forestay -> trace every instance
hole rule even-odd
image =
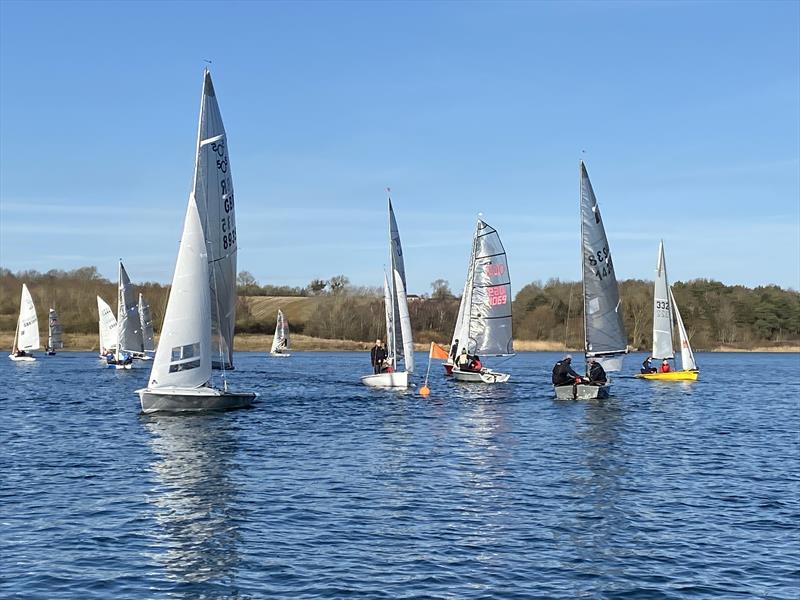
[[[681,349],[681,357],[682,369],[687,370],[697,370],[697,367],[687,333],[676,302],[675,301],[671,289],[669,290],[670,298],[673,306],[678,327],[679,337]]]
[[[627,350],[627,338],[624,328],[618,288],[609,245],[598,205],[584,164],[581,160],[580,167],[581,220],[583,267],[585,342],[585,353],[587,358],[594,357],[603,364],[606,371],[619,371],[622,366],[622,356]]]
[[[99,334],[101,351],[117,350],[117,330],[118,324],[113,312],[108,304],[98,295],[97,300],[99,319]]]
[[[666,270],[663,240],[659,246],[659,252],[657,262],[657,268],[654,286],[653,338],[652,357],[659,359],[674,358],[673,346],[672,315],[670,296],[670,290]]]
[[[40,338],[38,324],[38,320],[34,303],[26,284],[22,284],[20,311],[18,318],[16,348],[25,351],[38,349],[40,346]]]
[[[118,352],[129,352],[144,353],[144,347],[138,305],[137,292],[130,280],[122,262],[120,260],[119,267],[117,328],[118,336]]]
[[[143,342],[144,352],[152,352],[155,350],[153,325],[151,309],[148,302],[143,297],[140,293],[138,302],[139,306],[139,312]]]
[[[160,338],[154,359],[148,387],[152,389],[171,387],[180,388],[196,388],[211,382],[211,320],[210,297],[208,282],[209,271],[205,240],[195,199],[190,196],[182,237]]]
[[[62,332],[62,328],[56,311],[53,308],[49,309],[48,324],[48,348],[53,349],[59,349],[63,348]]]
[[[235,321],[236,293],[237,246],[233,188],[227,139],[209,70],[205,70],[198,128],[198,142],[192,195],[197,205],[208,252],[212,334],[215,356],[220,354],[225,368],[233,368],[233,345]]]

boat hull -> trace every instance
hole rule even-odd
[[[578,399],[582,400],[599,399],[604,399],[609,397],[610,391],[610,385],[597,385],[579,384],[576,386],[570,385],[554,386],[556,398],[562,400],[571,400]]]
[[[408,372],[398,372],[374,374],[361,377],[361,382],[368,387],[395,388],[408,388]]]
[[[143,413],[167,412],[172,413],[190,413],[236,409],[251,406],[258,394],[252,392],[235,392],[218,390],[213,388],[181,389],[177,388],[151,389],[146,388],[137,390],[140,398]]]
[[[510,378],[510,374],[495,372],[490,369],[484,369],[480,372],[462,371],[458,369],[452,369],[452,375],[456,381],[474,383],[486,383],[490,384],[495,383],[506,383]]]
[[[7,356],[13,361],[18,362],[32,362],[36,361],[36,358],[32,356],[16,356],[12,354]]]
[[[122,370],[129,370],[133,367],[132,363],[123,364],[113,363],[107,363],[105,367],[109,369]]]
[[[690,371],[683,370],[679,371],[673,371],[665,373],[641,373],[636,375],[635,377],[641,379],[664,381],[694,381],[698,379],[698,371]]]
[[[269,356],[276,358],[287,358],[291,356],[291,354],[289,353],[270,353]]]
[[[452,375],[454,367],[454,365],[450,363],[444,363],[443,366],[445,370],[445,374],[448,376]]]

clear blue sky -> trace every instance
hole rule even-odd
[[[800,2],[585,2],[576,3],[270,2],[16,2],[0,1],[0,265],[15,270],[96,266],[112,280],[121,256],[133,280],[170,281],[191,180],[203,59],[213,59],[212,73],[228,135],[236,195],[240,270],[250,270],[261,283],[296,285],[342,273],[359,285],[379,285],[386,256],[385,186],[391,187],[405,253],[410,293],[426,293],[432,280],[445,277],[457,292],[463,281],[475,217],[480,210],[505,241],[514,290],[535,279],[579,279],[578,159],[585,158],[604,216],[619,278],[652,278],[659,239],[664,238],[670,279],[714,278],[726,283],[800,285]]]

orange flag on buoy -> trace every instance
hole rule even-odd
[[[449,358],[449,354],[447,350],[441,346],[433,342],[431,342],[429,357],[432,359],[441,359],[445,360]]]

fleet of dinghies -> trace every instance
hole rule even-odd
[[[159,341],[156,346],[151,307],[131,282],[123,264],[119,261],[117,313],[97,295],[100,357],[113,369],[130,369],[134,359],[153,360],[147,387],[137,390],[143,412],[187,412],[247,407],[258,397],[254,392],[229,390],[225,372],[234,369],[233,355],[236,297],[237,242],[233,186],[227,139],[209,70],[204,69],[193,182],[184,219],[182,235]],[[449,352],[432,342],[426,378],[420,392],[426,395],[431,358],[445,359],[445,372],[459,382],[489,384],[509,382],[510,375],[484,365],[481,360],[513,356],[511,284],[507,256],[498,232],[479,216],[473,235],[467,273]],[[628,349],[614,264],[598,203],[583,160],[579,164],[584,341],[584,354],[588,374],[590,362],[600,363],[606,372],[620,371]],[[391,197],[388,201],[388,272],[384,273],[384,307],[387,359],[374,366],[375,373],[361,377],[362,384],[376,388],[408,388],[414,368],[414,348],[408,307],[406,275],[402,246]],[[654,287],[653,358],[674,361],[673,320],[677,325],[683,369],[639,374],[640,378],[658,380],[696,380],[698,370],[685,327],[668,282],[663,243],[660,243]],[[19,314],[10,359],[19,362],[34,361],[33,351],[40,348],[37,314],[30,292],[23,283]],[[554,386],[557,399],[608,398],[612,382],[579,377],[573,384]],[[290,357],[289,324],[282,310],[278,310],[270,356]],[[49,309],[47,354],[63,347],[62,329],[55,309]],[[221,371],[215,386],[213,370]]]

